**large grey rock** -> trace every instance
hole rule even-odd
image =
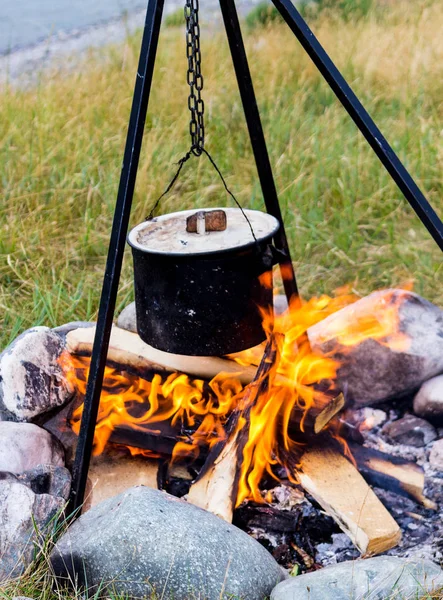
[[[0,412],[3,420],[28,421],[39,415],[64,404],[72,394],[72,390],[65,378],[61,367],[58,361],[65,346],[61,337],[46,327],[36,327],[23,333],[8,347],[0,354]]]
[[[136,312],[135,302],[132,302],[124,308],[120,314],[117,320],[117,325],[118,327],[132,332],[137,333]]]
[[[37,495],[28,487],[17,482],[9,481],[0,481],[0,581],[19,576],[31,562],[36,550],[36,546],[47,533],[47,528],[64,506],[64,500],[47,494]]]
[[[33,469],[39,465],[44,464],[51,464],[55,466],[64,466],[64,453],[60,443],[48,432],[34,424],[28,423],[17,423],[4,421],[0,423],[0,471],[8,471],[14,473],[20,473]]]
[[[373,405],[393,397],[399,396],[415,391],[426,380],[443,372],[443,311],[414,293],[401,290],[384,290],[369,295],[331,315],[308,330],[309,336],[313,349],[339,360],[342,364],[338,371],[338,384],[357,405]],[[337,340],[337,333],[363,319],[370,317],[382,320],[392,306],[398,314],[399,329],[410,340],[407,348],[399,350],[371,339],[366,340],[353,347],[346,347]]]
[[[416,414],[427,419],[439,425],[443,425],[443,375],[441,375],[430,379],[423,384],[414,399],[413,407]]]
[[[277,585],[271,595],[271,600],[380,600],[395,599],[402,600],[420,598],[443,585],[443,571],[436,565],[430,561],[410,562],[402,558],[382,556],[374,558],[348,561],[311,573],[292,578]]]
[[[116,592],[134,597],[150,596],[154,588],[164,599],[185,600],[196,597],[212,600],[235,597],[245,600],[263,600],[283,577],[281,569],[269,553],[257,542],[245,533],[210,513],[167,494],[140,486],[132,488],[116,497],[108,499],[81,516],[59,540],[50,557],[55,573],[62,577],[80,577],[80,583],[95,587],[102,583],[111,582]]]

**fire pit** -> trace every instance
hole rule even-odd
[[[291,306],[272,320],[270,311],[262,313],[268,341],[252,349],[224,357],[193,357],[163,352],[143,342],[136,332],[113,326],[103,390],[93,444],[94,452],[82,515],[59,542],[51,557],[60,578],[73,557],[71,578],[85,571],[88,581],[100,581],[116,569],[125,574],[121,590],[131,590],[135,575],[127,566],[149,559],[159,587],[171,568],[176,536],[181,539],[180,562],[173,565],[178,578],[188,562],[218,560],[210,569],[214,598],[219,596],[231,553],[239,569],[240,547],[245,549],[242,574],[235,571],[229,590],[241,595],[250,588],[258,598],[268,594],[281,577],[277,562],[290,573],[315,574],[319,568],[340,562],[344,569],[350,559],[384,553],[379,563],[363,560],[377,574],[381,564],[397,568],[385,558],[441,561],[442,529],[441,523],[442,431],[438,429],[443,413],[430,389],[443,371],[443,311],[406,290],[385,290],[360,299],[349,293],[330,298],[325,296]],[[82,416],[96,326],[74,323],[51,330],[39,327],[22,335],[2,355],[0,364],[3,419],[32,422],[2,423],[3,453],[2,501],[4,539],[13,540],[0,563],[3,573],[15,564],[20,543],[9,519],[8,501],[20,506],[32,537],[32,518],[46,528],[67,497]],[[103,547],[116,549],[113,559],[98,555]],[[128,539],[128,550],[118,559],[122,539]],[[139,550],[128,563],[128,552],[134,542]],[[35,503],[33,511],[23,504],[23,497]],[[249,579],[251,573],[261,573],[264,579]],[[137,579],[139,595],[148,593]],[[200,590],[200,579],[192,582]],[[218,531],[215,539],[207,532]],[[28,531],[20,524],[21,535]]]
[[[330,298],[323,296],[302,304],[294,303],[274,320],[272,311],[263,311],[263,325],[268,334],[268,343],[224,358],[205,358],[164,353],[144,343],[136,333],[113,327],[94,442],[94,454],[107,456],[106,469],[113,470],[111,457],[144,455],[155,485],[239,525],[265,544],[285,568],[300,564],[303,570],[341,558],[375,554],[393,549],[394,554],[420,545],[432,532],[439,536],[436,488],[425,494],[425,474],[421,449],[404,456],[404,448],[389,444],[388,425],[408,410],[405,402],[400,412],[393,412],[391,404],[381,404],[387,411],[357,408],[364,398],[357,398],[349,364],[360,370],[362,381],[378,373],[370,353],[362,361],[361,348],[372,344],[392,369],[401,356],[406,357],[416,343],[405,328],[407,318],[401,316],[405,306],[414,306],[415,296],[408,291],[388,290],[361,300],[349,293]],[[66,377],[78,394],[72,408],[63,418],[78,435],[90,366],[94,327],[69,330],[61,360]],[[400,372],[392,372],[389,384],[410,385]],[[97,493],[100,498],[100,460],[96,458]],[[412,534],[419,530],[422,542]],[[369,485],[376,485],[376,495]]]

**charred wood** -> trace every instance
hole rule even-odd
[[[359,471],[370,484],[381,488],[413,499],[428,508],[436,508],[435,504],[424,496],[424,492],[425,478],[423,469],[415,463],[402,458],[390,455],[377,450],[351,443],[349,446],[352,454],[357,464]]]

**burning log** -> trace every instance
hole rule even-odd
[[[178,433],[168,422],[159,422],[150,427],[142,427],[134,428],[129,425],[121,424],[117,425],[111,434],[109,441],[116,444],[135,447],[142,450],[154,452],[164,456],[171,456],[179,437]]]
[[[236,502],[240,475],[243,450],[248,439],[251,408],[268,382],[268,376],[276,355],[276,351],[272,338],[268,343],[253,381],[247,387],[240,406],[230,417],[225,440],[216,444],[209,454],[199,476],[191,487],[187,497],[188,501],[215,514],[231,523]]]
[[[115,363],[124,368],[128,368],[141,373],[148,371],[166,372],[177,371],[201,378],[210,380],[221,373],[227,373],[238,379],[243,385],[247,385],[255,379],[257,372],[257,366],[242,366],[233,360],[221,358],[177,355],[158,350],[143,342],[137,334],[113,326],[108,353],[108,360]],[[344,406],[345,402],[343,394],[331,396],[330,402],[325,406],[313,407],[306,421],[307,428],[311,429],[316,433],[320,433]],[[73,355],[91,355],[95,332],[95,328],[79,328],[68,333],[66,337],[67,350]],[[295,405],[291,420],[297,428],[304,415],[304,411]],[[288,381],[284,376],[276,374],[276,381]]]
[[[214,460],[210,453],[207,460],[211,462],[211,467],[202,470],[203,475],[197,478],[194,484],[191,485],[189,492],[187,496],[187,501],[208,511],[222,518],[228,522],[232,522],[233,511],[235,504],[237,490],[236,481],[238,478],[238,451],[241,437],[239,432],[233,434],[225,444],[218,456]]]
[[[302,486],[323,508],[336,521],[340,527],[350,538],[363,555],[371,555],[381,553],[397,545],[401,537],[400,529],[398,525],[354,466],[337,450],[325,447],[321,448],[311,447],[303,454],[297,474]]]
[[[189,356],[173,354],[156,349],[142,341],[137,334],[113,326],[108,353],[108,360],[140,372],[147,371],[171,372],[177,371],[205,379],[211,379],[220,373],[227,373],[239,379],[242,384],[248,384],[254,379],[256,372],[256,366],[244,367],[233,361],[215,357]],[[89,328],[79,328],[68,333],[66,337],[66,348],[71,354],[91,356],[95,333],[95,327]]]

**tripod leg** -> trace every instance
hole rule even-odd
[[[438,245],[443,251],[443,224],[413,179],[356,96],[300,14],[290,0],[272,0],[275,6],[282,16],[335,94],[351,117],[407,200]]]
[[[298,291],[283,220],[263,131],[248,63],[234,0],[220,0],[220,5],[229,44],[240,93],[251,142],[266,208],[269,214],[273,215],[280,222],[280,229],[274,240],[276,248],[281,251],[280,265],[285,291],[287,298],[298,297]]]
[[[70,512],[75,511],[81,507],[83,503],[99,406],[111,330],[131,208],[150,92],[163,9],[163,0],[149,0],[147,10],[138,68],[126,142],[124,157],[113,222],[101,297],[88,381],[80,430],[73,471],[73,476],[69,506]]]

